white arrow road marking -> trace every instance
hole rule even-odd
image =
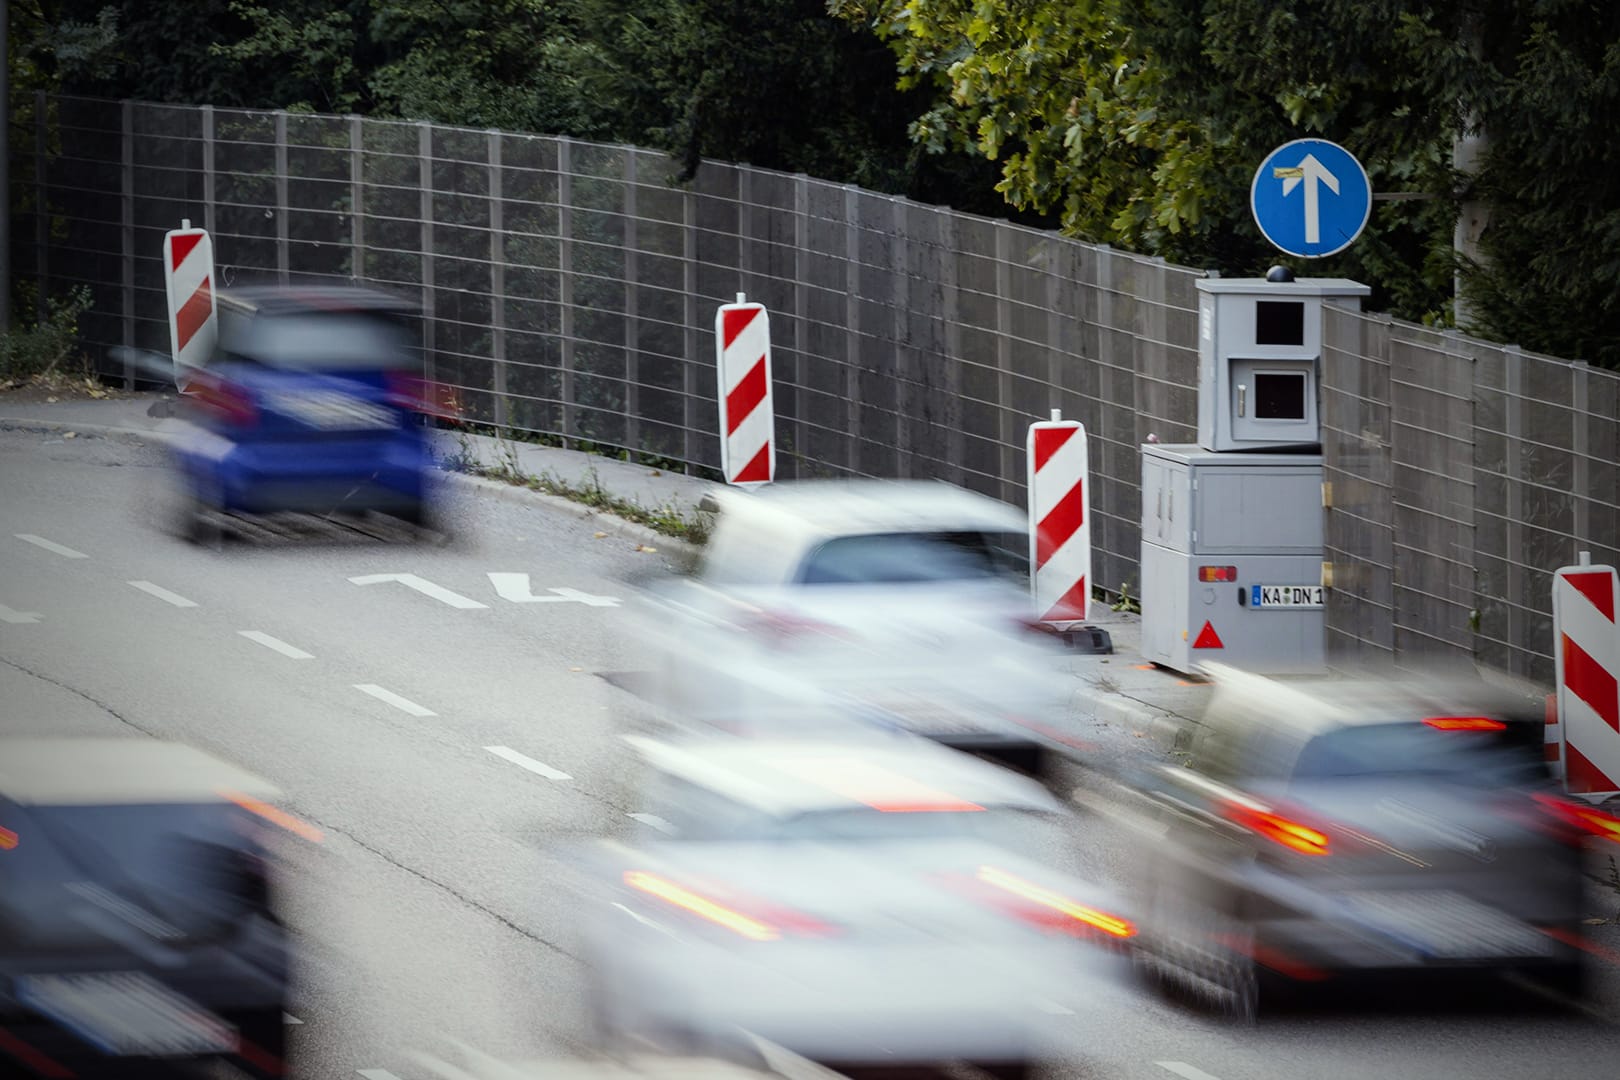
[[[42,617],[39,613],[25,612],[12,609],[4,605],[0,605],[0,621],[10,624],[25,624],[38,623]]]
[[[82,559],[89,558],[86,554],[44,538],[33,534],[14,534],[16,538],[24,541],[64,557],[74,559]]]
[[[556,595],[533,595],[530,585],[530,575],[526,573],[503,573],[489,572],[488,576],[498,595],[509,601],[519,603],[554,602],[576,602],[595,607],[608,607],[617,606],[621,603],[620,598],[594,595],[570,588],[547,588],[548,592]]]
[[[303,1025],[304,1021],[288,1013],[283,1012],[283,1023],[286,1025]]]
[[[396,582],[456,608],[465,609],[482,609],[488,606],[412,574],[380,574],[352,577],[348,579],[354,584],[363,586],[389,582]]]
[[[397,1075],[385,1069],[361,1069],[356,1072],[366,1080],[402,1080]]]
[[[558,780],[566,780],[573,779],[570,775],[504,746],[486,746],[485,750],[495,755],[545,777]]]
[[[354,688],[389,704],[411,715],[419,717],[432,717],[437,715],[432,711],[384,688],[375,684],[354,684]]]
[[[1287,197],[1299,184],[1304,183],[1304,212],[1305,242],[1311,244],[1320,243],[1320,222],[1318,184],[1325,184],[1335,195],[1340,192],[1339,179],[1311,154],[1307,154],[1294,169],[1276,171],[1288,173],[1283,179],[1282,194]]]
[[[1202,1070],[1183,1062],[1175,1061],[1157,1061],[1155,1065],[1187,1080],[1218,1080],[1218,1078]]]
[[[180,595],[144,580],[133,580],[126,583],[174,606],[182,608],[193,608],[198,606],[196,603]]]
[[[305,660],[314,659],[312,655],[264,632],[253,630],[238,631],[239,635],[273,650],[295,660]]]

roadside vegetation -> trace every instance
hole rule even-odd
[[[1248,190],[1256,164],[1273,148],[1296,137],[1325,137],[1349,147],[1367,166],[1378,198],[1366,234],[1343,254],[1310,264],[1313,276],[1351,276],[1374,286],[1373,309],[1438,326],[1454,325],[1453,281],[1460,274],[1471,305],[1464,329],[1546,353],[1620,368],[1620,259],[1620,144],[1609,136],[1620,93],[1620,6],[1605,0],[1141,0],[1036,0],[1010,5],[947,0],[331,0],[209,0],[173,6],[136,0],[17,0],[11,5],[13,104],[27,111],[35,89],[102,97],[372,115],[560,134],[660,148],[672,154],[671,182],[683,182],[705,157],[806,174],[978,213],[1004,216],[1230,276],[1259,273],[1275,258],[1249,219]],[[1458,263],[1452,248],[1458,213],[1471,204],[1489,209],[1476,260]],[[1481,134],[1477,171],[1453,165],[1459,138]]]
[[[92,308],[91,294],[87,287],[77,286],[64,297],[49,299],[43,318],[35,317],[12,329],[0,328],[0,389],[15,389],[25,385],[48,389],[83,384],[87,387],[98,386],[78,341],[79,321]],[[25,310],[30,316],[38,309],[31,302]]]

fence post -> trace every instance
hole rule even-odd
[[[557,152],[558,186],[559,289],[560,379],[559,393],[562,411],[562,432],[565,438],[577,437],[577,412],[574,399],[574,371],[575,349],[574,327],[573,224],[572,218],[573,200],[571,139],[559,135]]]
[[[201,118],[202,156],[204,179],[204,227],[211,237],[216,234],[217,218],[215,139],[216,127],[214,108],[210,105],[203,105]]]
[[[36,201],[35,232],[37,281],[36,320],[39,325],[44,325],[48,317],[50,213],[48,176],[49,172],[48,101],[45,91],[38,89],[35,93],[35,175]]]
[[[965,360],[962,353],[958,280],[958,260],[961,252],[960,243],[959,216],[953,211],[940,210],[944,217],[942,228],[941,284],[946,362],[944,376],[948,399],[955,405],[956,415],[947,414],[943,419],[946,426],[946,445],[951,473],[949,479],[960,486],[965,484],[967,476],[962,387]]]
[[[1571,491],[1573,495],[1573,529],[1578,547],[1586,546],[1597,540],[1590,533],[1590,505],[1589,436],[1591,413],[1588,395],[1589,365],[1583,361],[1574,361],[1572,368],[1572,449],[1573,455]]]
[[[290,277],[290,265],[288,213],[288,180],[287,113],[278,110],[274,115],[275,148],[274,153],[276,216],[276,242],[278,279],[282,285],[288,284]]]
[[[1522,471],[1524,358],[1519,345],[1503,346],[1505,383],[1504,424],[1506,431],[1506,455],[1504,471],[1506,475],[1506,543],[1508,579],[1506,595],[1508,623],[1505,636],[1509,654],[1509,670],[1514,674],[1525,674],[1520,644],[1524,640],[1525,620],[1521,613],[1524,593],[1523,540],[1522,522],[1527,511]]]
[[[639,397],[640,362],[637,283],[638,279],[637,178],[637,157],[634,148],[625,148],[624,152],[624,193],[623,197],[625,306],[624,341],[626,369],[625,404],[626,427],[625,440],[627,448],[638,451],[645,448],[641,437]]]
[[[1022,417],[1016,416],[1012,408],[1012,379],[1010,293],[1011,228],[1003,224],[995,229],[995,249],[996,403],[998,422],[998,485],[1001,498],[1005,501],[1015,478],[1024,475],[1020,467],[1023,447]]]
[[[488,133],[488,179],[490,258],[492,391],[494,396],[493,409],[493,422],[498,429],[505,429],[509,423],[508,407],[505,311],[506,284],[505,279],[505,247],[501,133],[492,128]]]
[[[698,432],[696,428],[696,404],[702,391],[699,386],[698,372],[704,368],[700,358],[703,347],[703,338],[700,330],[702,315],[698,294],[696,193],[688,185],[682,192],[684,322],[685,354],[683,366],[683,445],[684,471],[690,476],[693,461],[698,460],[699,450]]]
[[[794,438],[788,476],[802,476],[800,465],[810,460],[806,417],[811,411],[805,356],[808,345],[809,293],[809,178],[802,173],[794,177],[794,260],[793,383],[796,388],[793,424]]]
[[[133,349],[136,343],[135,326],[135,296],[134,273],[135,263],[133,102],[125,99],[121,104],[121,186],[122,288],[123,344],[126,348],[123,375],[125,390],[135,389],[135,371],[133,361]]]
[[[351,233],[351,278],[358,283],[366,279],[365,250],[365,236],[363,121],[359,115],[349,116],[350,163]]]
[[[421,257],[421,301],[423,313],[423,336],[425,375],[430,380],[436,380],[436,336],[434,294],[434,266],[432,124],[421,120],[418,124],[420,245]]]
[[[906,205],[901,198],[893,198],[891,204],[891,222],[894,236],[888,247],[891,265],[892,299],[892,355],[894,359],[896,472],[900,478],[911,478],[912,421],[906,400],[906,381],[902,359],[903,351],[908,350],[909,308],[909,282],[907,268],[909,249],[906,227]],[[916,358],[913,351],[910,360]]]
[[[844,185],[845,232],[845,320],[847,339],[844,362],[845,367],[844,424],[846,456],[845,465],[849,472],[859,474],[861,457],[859,449],[860,393],[860,312],[858,299],[860,295],[859,190],[852,185]]]

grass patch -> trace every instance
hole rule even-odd
[[[698,511],[686,512],[670,503],[651,509],[635,501],[617,496],[605,489],[593,468],[584,484],[575,484],[548,472],[532,475],[519,466],[517,445],[497,434],[497,460],[492,464],[482,462],[474,452],[464,430],[461,434],[461,451],[446,463],[455,470],[499,481],[572,501],[652,529],[660,534],[697,546],[705,545],[711,532],[711,515]]]

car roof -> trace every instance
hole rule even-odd
[[[1051,811],[1060,807],[1041,785],[1016,773],[921,738],[893,737],[858,742],[821,739],[696,739],[668,742],[641,736],[624,737],[657,770],[775,817],[858,808],[933,810],[997,808]]]
[[[770,515],[792,523],[800,530],[825,536],[973,529],[1022,532],[1029,527],[1025,513],[998,500],[940,481],[908,481],[857,479],[793,481],[770,485],[752,493],[720,488],[712,496],[722,515],[737,514]]]
[[[416,313],[420,306],[408,299],[389,293],[359,286],[339,285],[248,285],[220,291],[218,299],[222,307],[229,307],[250,315],[283,315],[307,312],[361,312]]]
[[[144,737],[121,738],[9,738],[0,740],[0,796],[21,805],[39,806],[140,805],[225,802],[240,796],[273,802],[281,793],[265,779],[192,746]]]
[[[1409,673],[1382,676],[1369,674],[1305,681],[1286,681],[1259,675],[1220,663],[1203,663],[1200,669],[1215,680],[1210,712],[1213,719],[1230,710],[1249,717],[1263,715],[1267,722],[1308,738],[1337,729],[1413,721],[1434,716],[1484,715],[1509,720],[1540,720],[1522,689],[1487,677]]]

